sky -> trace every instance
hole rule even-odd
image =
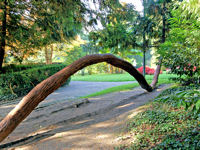
[[[135,7],[137,11],[142,12],[143,11],[142,0],[120,0],[120,2],[132,3]]]

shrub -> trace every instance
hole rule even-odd
[[[10,64],[3,67],[3,73],[16,72],[23,71],[29,69],[41,67],[53,66],[54,65],[56,66],[57,64],[53,64],[47,65],[43,63],[39,63],[35,64],[22,64],[18,65],[14,64]]]
[[[34,87],[39,83],[50,76],[54,74],[65,67],[65,65],[60,65],[56,64],[58,65],[52,65],[44,67],[40,67],[26,70],[18,72],[14,72],[0,75],[0,100],[7,100],[16,98],[22,96],[26,94]],[[65,83],[69,85],[70,79]]]
[[[156,70],[147,66],[145,66],[145,70],[146,74],[151,75],[153,75],[155,71]],[[137,69],[142,75],[143,72],[143,66]],[[162,74],[162,71],[159,72]]]

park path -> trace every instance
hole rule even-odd
[[[40,104],[40,106],[44,104],[48,104],[55,103],[62,101],[67,101],[71,100],[76,99],[79,97],[85,96],[102,90],[112,87],[126,84],[135,83],[136,81],[117,82],[97,82],[79,81],[71,81],[69,85],[66,85],[60,88],[48,96],[44,102]]]
[[[88,95],[105,89],[116,86],[132,83],[135,83],[136,81],[117,82],[97,82],[79,81],[71,81],[69,85],[65,85],[61,87],[51,94],[41,103],[40,102],[40,106],[45,105],[51,104],[53,103],[57,103],[61,101],[67,101],[79,98],[80,97]],[[0,108],[1,108],[2,105],[8,105],[6,106],[12,105],[14,105],[13,106],[19,102],[19,100],[15,101],[11,101],[13,102],[6,101],[0,102]],[[1,114],[5,111],[4,109],[2,113],[0,109],[0,112],[0,119],[5,114]],[[7,114],[7,111],[6,112]]]
[[[81,101],[77,98],[88,95],[108,88],[125,84],[133,83],[136,81],[118,82],[98,82],[78,81],[71,81],[69,85],[65,85],[61,87],[47,97],[45,100],[41,102],[35,110],[32,116],[32,117],[28,116],[27,120],[32,120],[31,118],[36,118],[33,120],[37,120],[37,117],[40,118],[45,114],[45,111],[49,112],[48,111],[50,108],[50,106],[56,107],[57,104],[59,108],[59,105],[72,105],[72,104],[74,101],[78,103]],[[10,101],[6,101],[0,102],[0,120],[2,120],[18,103],[21,99],[17,99],[19,100],[8,102]],[[38,128],[37,124],[34,128]],[[38,113],[41,112],[42,109],[42,113]],[[16,138],[12,139],[12,140],[16,140],[14,139]],[[12,141],[11,140],[7,140],[10,141]]]
[[[4,148],[19,149],[36,150],[34,149],[45,150],[56,150],[54,149],[62,150],[60,149],[84,150],[103,149],[108,150],[121,143],[116,137],[116,136],[124,126],[129,117],[130,112],[136,113],[140,111],[140,106],[151,100],[159,94],[160,92],[169,87],[169,85],[162,85],[157,89],[150,93],[147,92],[140,88],[139,87],[129,91],[125,91],[107,94],[105,95],[87,99],[81,99],[74,101],[69,102],[61,101],[45,107],[39,107],[32,112],[30,116],[20,124],[12,134],[0,145],[0,149]]]

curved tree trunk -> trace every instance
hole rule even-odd
[[[129,63],[128,62],[118,58],[111,54],[95,54],[93,55],[89,55],[81,58],[50,77],[43,81],[30,91],[20,102],[0,123],[0,142],[4,140],[19,124],[21,122],[37,107],[40,102],[44,100],[47,96],[57,89],[72,75],[83,68],[90,65],[102,62],[106,62],[116,67],[118,67],[126,71],[130,74],[139,82],[140,86],[150,92],[152,91],[152,87],[148,84],[143,76]]]

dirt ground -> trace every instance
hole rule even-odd
[[[123,140],[120,139],[120,134],[126,125],[126,121],[130,118],[130,115],[133,116],[144,109],[143,105],[151,100],[157,96],[162,91],[171,85],[162,85],[157,89],[150,93],[147,92],[140,88],[136,88],[132,90],[128,91],[118,92],[92,98],[86,99],[80,99],[75,101],[61,102],[36,108],[27,119],[23,121],[9,137],[0,145],[0,149],[25,150],[95,150],[113,150],[115,146],[123,144]],[[4,110],[7,110],[9,106],[5,106]]]

